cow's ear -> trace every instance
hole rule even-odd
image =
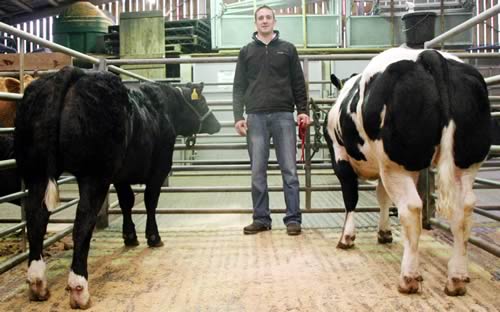
[[[191,82],[187,82],[186,85],[187,88],[192,89],[192,85]]]
[[[5,85],[9,93],[19,93],[20,91],[20,81],[14,78],[6,78],[5,81]]]
[[[330,74],[332,75],[330,76],[332,84],[339,90],[342,88],[342,83],[334,74]]]
[[[24,88],[25,88],[34,80],[36,79],[34,78],[30,75],[24,75],[23,79],[24,83]]]

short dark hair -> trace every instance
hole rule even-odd
[[[265,9],[267,9],[271,11],[273,16],[274,21],[276,18],[275,19],[275,14],[274,10],[269,6],[267,5],[263,5],[259,7],[258,7],[255,12],[254,15],[255,22],[257,19],[257,14],[260,10]]]

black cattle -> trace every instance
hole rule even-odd
[[[178,88],[158,83],[146,83],[133,90],[127,90],[118,77],[106,72],[85,72],[76,68],[66,67],[57,73],[40,78],[28,87],[18,108],[15,126],[15,152],[19,171],[29,190],[26,207],[27,228],[30,247],[28,277],[31,297],[35,300],[47,300],[48,294],[45,265],[42,256],[42,243],[51,209],[57,204],[57,186],[55,182],[63,171],[72,173],[77,179],[80,197],[73,229],[74,251],[68,282],[71,308],[87,308],[90,303],[88,284],[87,259],[92,232],[96,222],[96,217],[102,205],[111,183],[115,185],[123,215],[123,234],[126,245],[137,245],[137,239],[131,214],[134,198],[130,185],[138,183],[146,185],[144,197],[147,213],[146,236],[148,245],[154,247],[162,245],[155,218],[155,211],[162,184],[171,169],[175,139],[177,135],[190,135],[196,133],[214,133],[220,130],[220,124],[209,109],[202,93],[202,86]]]
[[[386,51],[372,59],[364,71],[346,82],[329,114],[325,134],[330,151],[334,170],[341,184],[346,211],[346,218],[338,248],[352,248],[355,237],[354,212],[358,199],[358,178],[379,180],[376,193],[381,212],[379,224],[378,239],[380,243],[392,242],[388,209],[393,202],[397,207],[402,227],[404,249],[398,290],[404,293],[418,292],[422,282],[418,261],[418,243],[421,230],[422,201],[417,192],[416,185],[420,171],[434,164],[438,173],[437,177],[438,195],[437,205],[439,213],[449,218],[454,239],[453,253],[448,265],[448,280],[444,291],[449,295],[463,295],[466,291],[465,284],[468,280],[466,247],[471,225],[471,215],[475,202],[475,196],[472,190],[474,179],[481,164],[488,154],[491,142],[491,119],[487,88],[483,78],[475,68],[462,62],[452,55],[431,50],[418,50],[395,48]]]

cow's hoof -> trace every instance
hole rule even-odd
[[[123,234],[123,237],[125,246],[132,247],[138,246],[139,244],[139,242],[135,233],[130,233],[132,234]]]
[[[353,247],[356,236],[354,235],[344,235],[338,243],[337,246],[337,248],[342,249],[349,249]]]
[[[28,280],[29,288],[29,297],[31,301],[47,301],[50,296],[50,292],[42,280],[38,279],[34,280],[36,281],[30,282]]]
[[[91,305],[90,295],[88,291],[88,289],[83,286],[79,286],[73,287],[67,286],[66,289],[69,292],[70,296],[70,305],[72,309],[84,309],[82,310],[88,309]]]
[[[393,239],[392,237],[392,233],[389,229],[388,231],[379,230],[377,235],[378,243],[383,244],[392,243]]]
[[[89,308],[91,304],[90,300],[90,296],[87,279],[83,276],[77,274],[72,271],[70,271],[68,279],[68,284],[66,289],[69,293],[70,297],[70,304],[71,308],[76,309],[85,309]]]
[[[149,236],[147,240],[147,243],[149,247],[161,247],[164,245],[162,241],[161,242],[161,237],[158,235],[154,235]]]
[[[400,293],[407,294],[411,294],[416,293],[420,290],[423,279],[421,275],[420,275],[412,277],[408,276],[404,276],[402,277],[398,286],[398,290]]]
[[[466,286],[465,284],[470,282],[470,280],[468,277],[464,278],[456,278],[456,277],[449,280],[447,282],[444,291],[446,295],[451,296],[462,296],[466,294]]]

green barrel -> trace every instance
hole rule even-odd
[[[76,2],[61,13],[58,18],[54,19],[53,28],[53,34],[54,42],[83,53],[103,53],[97,47],[97,38],[102,36],[108,32],[108,27],[114,23],[98,8],[89,2]]]

